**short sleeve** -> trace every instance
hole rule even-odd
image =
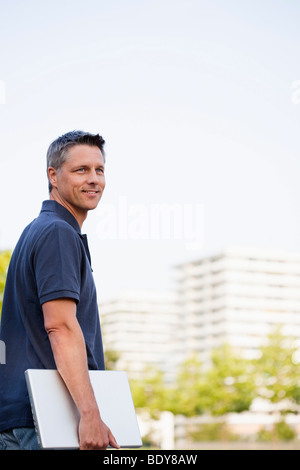
[[[78,303],[80,299],[81,271],[81,265],[82,253],[78,234],[67,224],[63,222],[56,222],[46,230],[39,238],[34,251],[34,267],[38,297],[41,305],[48,301],[63,298],[69,298],[74,299]]]

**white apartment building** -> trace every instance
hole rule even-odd
[[[266,340],[268,335],[276,325],[282,326],[282,333],[298,337],[300,346],[300,253],[244,247],[229,247],[218,254],[182,264],[176,267],[179,309],[185,319],[180,323],[185,326],[182,338],[186,356],[196,351],[204,362],[209,360],[212,349],[217,347],[226,341],[247,357],[253,357],[257,354],[259,346]]]
[[[128,372],[129,377],[135,378],[140,376],[148,366],[158,369],[164,373],[166,380],[172,380],[180,352],[181,346],[177,336],[180,330],[179,323],[180,317],[173,292],[137,291],[122,291],[114,300],[104,302],[100,307],[100,312],[102,329],[105,351],[113,351],[120,353],[117,368]]]
[[[267,340],[268,335],[276,325],[282,326],[282,333],[297,337],[300,345],[300,254],[285,251],[232,246],[225,249],[217,254],[197,259],[174,267],[177,286],[174,292],[125,291],[114,299],[101,305],[100,310],[105,349],[118,352],[120,356],[117,367],[128,371],[129,375],[137,377],[148,366],[154,366],[166,374],[166,380],[172,380],[179,364],[196,352],[204,364],[209,362],[212,350],[226,342],[230,344],[245,357],[255,357],[261,344]]]

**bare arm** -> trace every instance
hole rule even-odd
[[[89,377],[87,362],[85,342],[81,329],[76,317],[76,302],[70,299],[57,299],[43,304],[43,309],[45,328],[48,334],[57,368],[71,394],[80,414],[79,435],[80,449],[104,449],[109,445],[118,448],[117,444],[114,437],[109,429],[101,419]]]

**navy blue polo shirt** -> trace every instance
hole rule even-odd
[[[104,359],[95,285],[92,273],[90,255],[86,236],[81,234],[80,228],[76,220],[68,210],[54,200],[43,201],[42,209],[38,217],[25,228],[13,252],[7,275],[2,308],[0,331],[0,340],[4,341],[6,349],[6,364],[0,364],[0,432],[14,427],[33,426],[33,423],[24,373],[27,368],[40,368],[55,369],[56,367],[49,339],[44,327],[42,308],[43,303],[60,298],[72,298],[77,304],[77,317],[85,339],[89,369],[104,369]]]

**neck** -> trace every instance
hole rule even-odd
[[[63,199],[61,197],[59,193],[56,188],[53,188],[50,193],[49,199],[57,202],[67,209],[74,217],[78,223],[81,229],[84,222],[87,216],[87,211],[76,211],[73,206],[69,204]]]

